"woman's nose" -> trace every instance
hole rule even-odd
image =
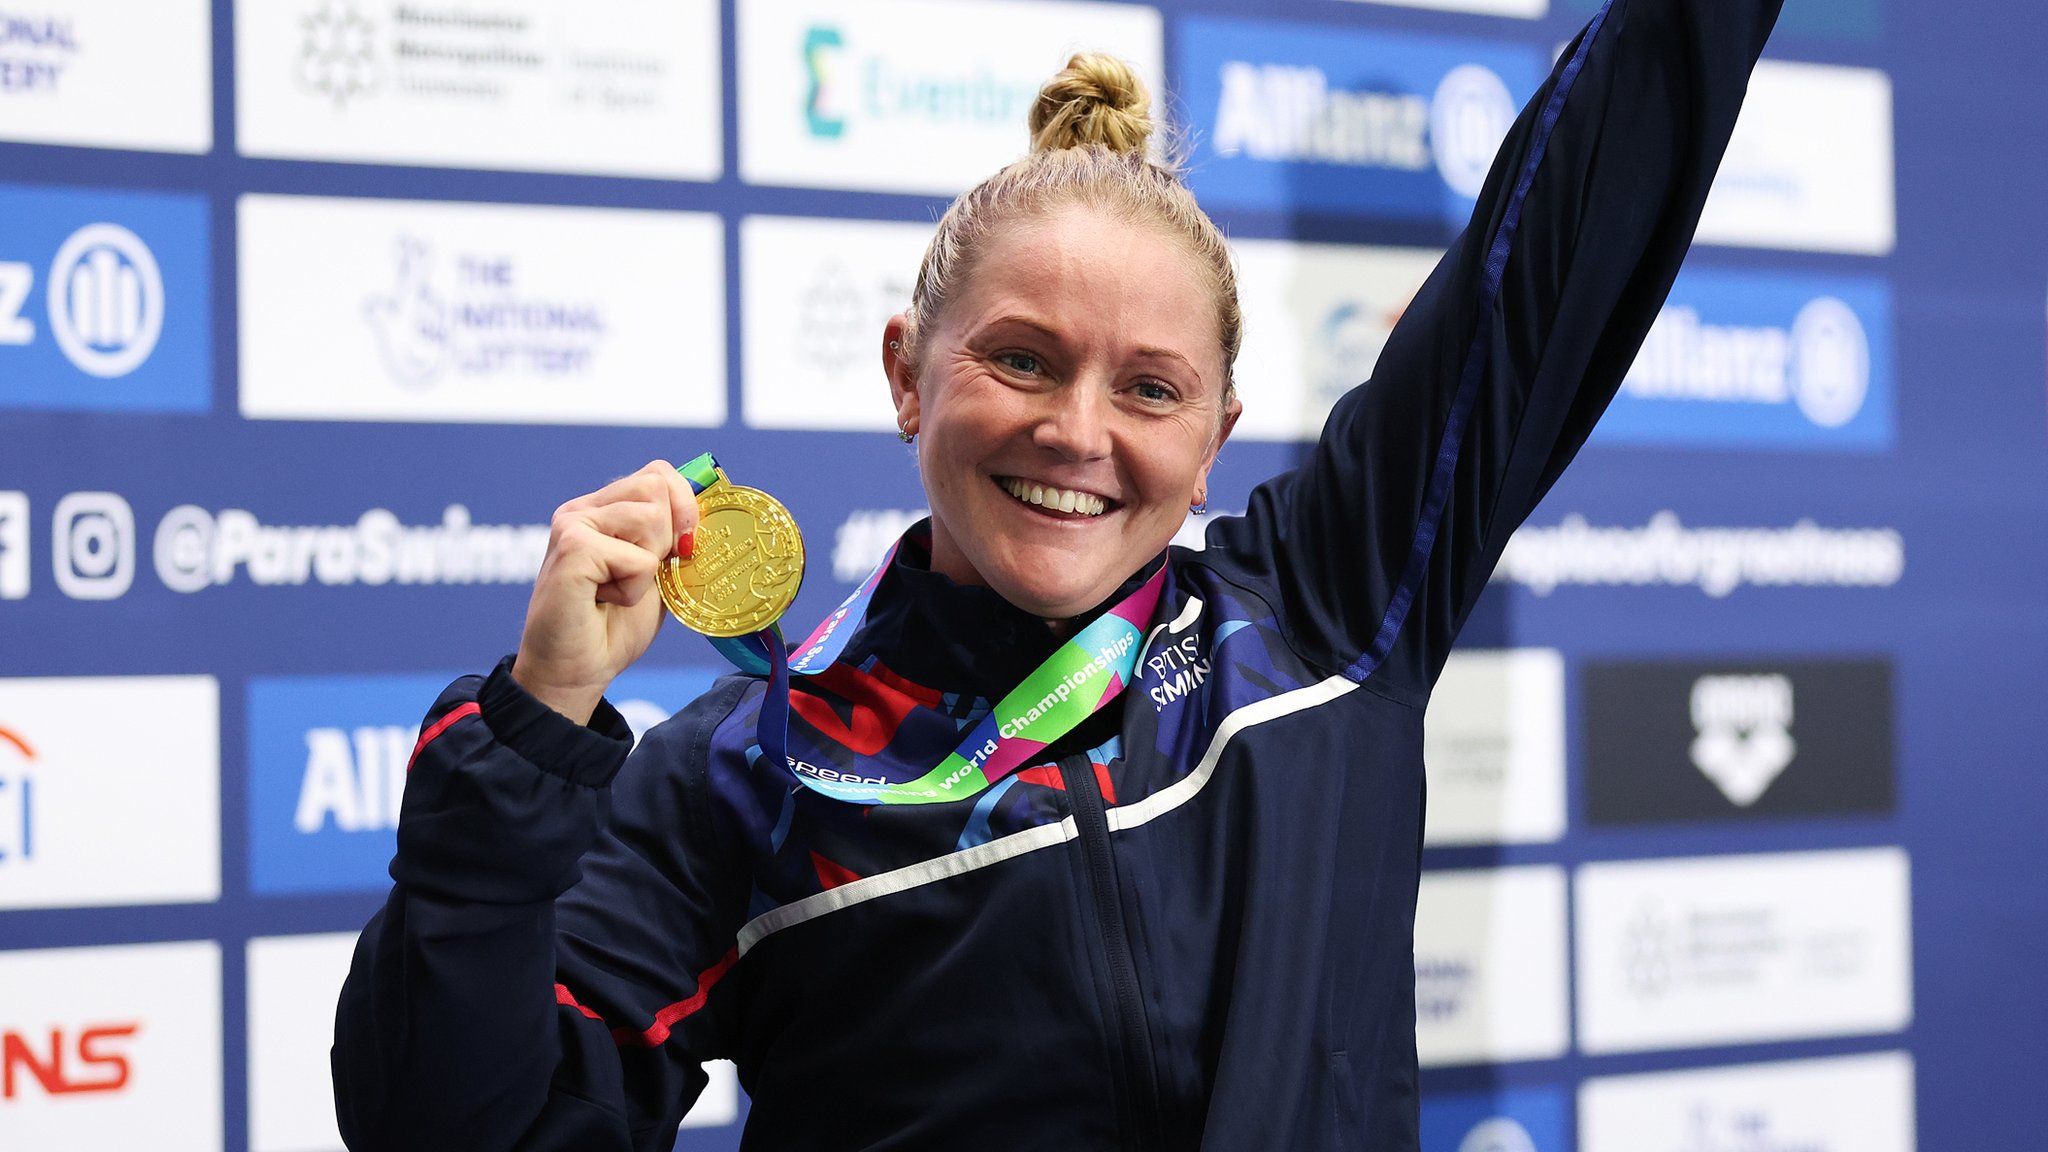
[[[1078,380],[1047,395],[1051,405],[1034,428],[1034,443],[1073,461],[1099,459],[1109,455],[1111,447],[1110,424],[1113,412],[1107,387],[1093,381]]]

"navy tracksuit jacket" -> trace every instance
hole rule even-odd
[[[1508,137],[1468,228],[1418,293],[1369,381],[1341,400],[1305,465],[1258,488],[1245,515],[1211,524],[1205,551],[1168,550],[1168,581],[1131,690],[1047,752],[1047,761],[957,804],[863,808],[812,793],[753,746],[764,682],[734,674],[638,745],[608,704],[583,728],[538,704],[499,669],[457,682],[433,705],[405,792],[390,899],[364,932],[339,1006],[334,1066],[341,1130],[352,1148],[667,1149],[712,1057],[734,1059],[753,1102],[744,1146],[761,1150],[1416,1149],[1418,1096],[1411,947],[1423,811],[1422,713],[1451,643],[1508,539],[1584,440],[1628,368],[1678,269],[1780,0],[1615,0],[1565,52]],[[790,752],[848,772],[879,763],[928,767],[1053,645],[1046,628],[989,593],[935,576],[914,529],[853,644],[833,670],[799,682]]]

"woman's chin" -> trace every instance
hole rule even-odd
[[[1049,621],[1070,619],[1094,608],[1115,589],[1121,580],[1102,579],[1086,583],[1070,580],[1046,579],[1047,572],[1027,574],[1003,574],[990,581],[990,587],[1012,605],[1027,613]]]

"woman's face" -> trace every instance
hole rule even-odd
[[[1208,470],[1237,416],[1238,403],[1226,398],[1217,314],[1195,256],[1159,229],[1122,224],[1091,208],[1070,205],[1009,229],[986,246],[919,347],[916,365],[886,346],[904,335],[902,315],[889,321],[883,352],[901,424],[918,434],[918,458],[933,518],[933,567],[958,582],[988,585],[1014,605],[1046,619],[1065,619],[1094,607],[1166,545],[1205,490]]]

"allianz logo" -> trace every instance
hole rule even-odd
[[[1818,297],[1803,306],[1789,327],[1725,325],[1706,322],[1696,308],[1688,305],[1668,306],[1654,323],[1622,387],[1623,394],[1640,399],[1724,404],[1795,405],[1810,422],[1822,428],[1838,428],[1852,421],[1864,406],[1870,383],[1869,337],[1855,311],[1836,297]]]
[[[1458,1152],[1537,1152],[1537,1145],[1527,1129],[1515,1120],[1507,1117],[1493,1117],[1481,1122],[1470,1130],[1458,1146]]]
[[[849,118],[920,122],[934,126],[992,127],[1011,132],[1036,97],[1040,79],[1034,75],[1000,75],[980,60],[946,72],[920,66],[914,50],[903,61],[855,50],[842,26],[826,23],[806,27],[800,48],[807,77],[803,111],[808,132],[816,139],[842,138]],[[879,37],[878,43],[896,45],[897,37]],[[922,42],[914,38],[905,42],[914,47]]]
[[[49,334],[64,356],[82,373],[111,380],[132,373],[148,359],[158,343],[165,317],[165,289],[160,269],[148,245],[132,231],[115,223],[99,222],[81,227],[64,241],[50,263],[44,288]],[[25,312],[36,278],[32,264],[0,260],[0,346],[28,346],[38,338],[36,320]]]
[[[317,834],[330,826],[342,832],[380,831],[397,827],[409,758],[418,735],[417,728],[396,725],[354,727],[321,727],[309,729],[305,734],[306,757],[292,826],[302,834]]]
[[[1221,64],[1219,101],[1212,141],[1217,155],[1271,162],[1300,162],[1412,172],[1425,171],[1434,163],[1447,185],[1464,196],[1477,196],[1497,149],[1517,111],[1505,83],[1490,69],[1474,64],[1461,65],[1443,76],[1432,96],[1390,89],[1348,89],[1333,85],[1323,69],[1311,65],[1230,61]]]

